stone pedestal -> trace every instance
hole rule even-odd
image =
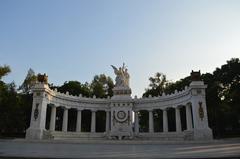
[[[128,87],[113,87],[114,95],[111,99],[111,105],[110,103],[111,113],[111,130],[109,134],[110,139],[111,138],[115,138],[120,140],[125,139],[131,139],[133,138],[132,121],[132,109],[133,105],[131,101],[132,101],[132,99],[130,95],[131,93],[131,89]]]
[[[120,96],[118,95],[123,96],[130,96],[131,94],[131,89],[127,86],[118,86],[113,88],[113,92],[115,96]]]
[[[213,139],[212,132],[208,125],[208,119],[206,103],[205,94],[205,88],[208,86],[204,85],[203,81],[192,81],[190,85],[192,97],[191,98],[191,104],[189,107],[191,106],[192,110],[193,124],[193,139],[196,140],[206,140]]]
[[[210,128],[206,128],[204,129],[194,129],[193,132],[193,139],[196,140],[212,140],[213,139],[212,130]]]
[[[26,139],[43,139],[47,137],[47,134],[45,129],[46,117],[46,113],[48,101],[47,95],[44,91],[47,86],[44,84],[39,84],[34,87],[39,90],[43,90],[40,92],[34,92],[33,96],[33,100],[31,118],[30,127],[27,129],[26,134]]]
[[[38,129],[30,128],[26,130],[26,139],[32,140],[36,140],[49,139],[49,132],[45,129]]]

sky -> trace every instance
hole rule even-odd
[[[127,65],[130,76],[130,86],[132,90],[132,96],[136,95],[140,97],[149,84],[148,78],[158,72],[164,73],[169,81],[176,81],[189,75],[192,70],[201,70],[201,73],[212,72],[232,58],[239,58],[240,54],[240,0],[139,0],[33,0],[0,0],[0,66],[5,64],[11,67],[12,72],[3,79],[6,82],[15,82],[18,87],[21,84],[26,76],[28,69],[31,68],[37,73],[46,73],[49,78],[49,83],[56,85],[61,85],[66,81],[77,80],[83,83],[92,81],[94,75],[103,73],[115,79],[115,75],[110,65],[121,66],[124,61]]]

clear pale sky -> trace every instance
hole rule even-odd
[[[0,0],[0,65],[6,64],[11,66],[12,71],[8,76],[4,78],[5,83],[14,81],[17,85],[21,84],[25,77],[29,68],[31,68],[37,73],[47,73],[49,77],[49,82],[56,85],[60,85],[69,80],[77,80],[81,82],[91,81],[94,75],[103,73],[115,79],[111,64],[118,66],[125,62],[131,75],[130,84],[134,95],[141,96],[148,84],[148,78],[157,72],[161,72],[167,75],[167,79],[175,81],[188,75],[193,70],[201,70],[202,73],[211,72],[217,67],[219,67],[231,58],[240,56],[240,0],[165,0],[81,0],[64,0]]]

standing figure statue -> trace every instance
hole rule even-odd
[[[123,66],[121,68],[120,66],[118,70],[115,66],[111,65],[114,70],[115,76],[116,74],[115,82],[116,82],[115,86],[120,87],[118,86],[123,87],[129,87],[129,81],[130,75],[129,77],[128,71],[124,63],[123,62]]]

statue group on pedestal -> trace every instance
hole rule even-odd
[[[115,82],[116,82],[115,86],[118,87],[129,87],[129,80],[130,76],[126,67],[124,63],[123,62],[123,66],[121,68],[120,66],[118,70],[115,66],[111,65],[114,70],[115,76],[116,74]]]

